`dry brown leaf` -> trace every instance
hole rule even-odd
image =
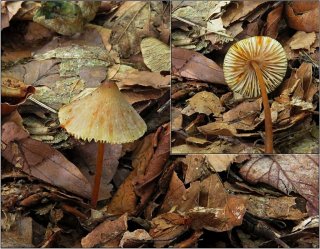
[[[228,170],[229,166],[234,162],[235,162],[239,155],[235,154],[217,155],[211,154],[213,155],[206,155],[207,162],[209,163],[214,172],[220,172]]]
[[[27,27],[25,36],[24,37],[26,41],[31,43],[34,42],[38,41],[42,39],[49,39],[53,37],[54,33],[55,32],[53,32],[41,25],[35,22],[30,22]]]
[[[110,37],[112,33],[112,30],[108,29],[98,25],[90,24],[86,24],[85,27],[96,30],[100,35],[105,48],[106,48],[107,51],[110,51],[112,47],[110,43]]]
[[[254,10],[260,5],[268,1],[266,0],[255,0],[251,1],[243,1],[235,2],[231,5],[228,6],[227,10],[222,16],[223,23],[224,27],[227,27],[232,23],[240,19],[241,21],[243,17],[244,17],[251,13]]]
[[[140,141],[132,156],[132,165],[134,169],[130,174],[120,186],[117,191],[114,195],[110,203],[104,208],[108,213],[115,214],[123,214],[126,212],[132,214],[136,209],[138,199],[136,195],[133,183],[137,175],[143,174],[152,157],[154,153],[154,146],[153,142],[154,136],[154,132],[144,137],[142,141]]]
[[[183,121],[183,117],[181,113],[182,109],[171,106],[171,115],[172,119],[171,124],[171,130],[174,131],[180,130],[182,127]]]
[[[151,195],[155,189],[156,185],[156,180],[160,175],[170,155],[170,128],[169,124],[159,127],[154,138],[156,141],[157,147],[145,170],[145,172],[138,175],[134,181],[135,192],[140,198],[140,204],[138,209],[145,206]]]
[[[111,79],[119,82],[117,84],[120,88],[125,87],[139,85],[141,86],[157,88],[165,88],[169,87],[171,82],[171,78],[169,75],[165,76],[163,76],[158,72],[139,71],[123,74],[118,73],[114,75]]]
[[[179,236],[188,230],[187,220],[189,220],[183,216],[179,214],[173,213],[166,213],[156,216],[151,222],[151,228],[149,232],[149,233],[153,238],[155,240],[154,245],[156,247],[163,247],[169,244]]]
[[[172,176],[168,191],[167,192],[161,207],[159,213],[164,213],[172,211],[179,212],[184,212],[195,207],[199,205],[200,183],[199,181],[192,182],[187,190],[182,182],[177,175],[175,171]]]
[[[23,2],[24,1],[15,1],[9,2],[11,1],[5,1],[7,2],[2,2],[1,7],[1,29],[5,28],[10,26],[9,22],[13,17],[19,10],[20,9]]]
[[[145,37],[141,42],[141,51],[145,65],[153,72],[168,71],[170,71],[170,67],[171,51],[169,46],[168,45],[153,37]]]
[[[261,105],[262,103],[261,98],[251,102],[247,101],[245,101],[241,103],[234,108],[223,114],[223,121],[228,123],[232,125],[235,129],[247,130],[251,130],[256,129],[254,128],[264,120],[262,120],[257,118],[260,113],[261,109]]]
[[[26,173],[34,177],[64,189],[78,195],[89,199],[91,196],[91,187],[87,179],[82,174],[76,166],[69,161],[58,151],[54,149],[49,145],[36,140],[31,139],[26,131],[13,122],[7,122],[2,127],[2,153],[3,157],[18,168],[19,168]]]
[[[148,241],[152,240],[152,238],[148,233],[148,232],[142,229],[138,229],[132,232],[128,231],[127,230],[124,234],[120,242],[119,246],[122,248],[136,248],[140,247],[145,244],[149,242]]]
[[[237,195],[240,197],[245,199],[247,204],[247,211],[252,214],[258,217],[265,219],[269,219],[269,218],[273,219],[296,220],[300,220],[304,218],[308,215],[305,210],[305,205],[299,204],[299,199],[295,197],[286,197],[288,196],[280,197],[275,197],[261,196],[263,197],[252,195]]]
[[[210,172],[206,166],[205,159],[205,155],[200,155],[194,154],[196,155],[187,155],[183,160],[184,165],[185,163],[185,173],[184,180],[185,184],[195,181],[201,178],[203,178],[209,175],[211,173]]]
[[[154,37],[159,38],[161,32],[154,26],[161,27],[161,31],[165,31],[165,25],[168,22],[167,13],[164,8],[165,7],[164,3],[157,1],[153,1],[148,3],[143,1],[130,1],[126,2],[123,2],[110,18],[104,23],[104,27],[112,29],[111,43],[116,51],[117,49],[122,58],[127,58],[133,54],[138,54],[140,51],[140,43],[143,37]]]
[[[318,213],[319,205],[319,187],[318,180],[319,164],[317,155],[296,155],[258,156],[253,157],[250,161],[246,162],[240,170],[240,174],[247,180],[253,183],[261,182],[266,183],[278,189],[287,194],[291,192],[297,192],[309,202],[309,213]]]
[[[299,86],[299,88],[303,90],[303,95],[298,95],[295,91],[294,96],[295,97],[299,97],[308,102],[312,102],[314,96],[318,91],[318,86],[313,82],[312,69],[312,65],[311,63],[307,63],[303,62],[297,71],[297,78],[300,79]]]
[[[81,243],[82,247],[86,248],[90,248],[98,246],[103,247],[111,247],[115,248],[119,247],[120,241],[124,233],[127,231],[128,227],[127,222],[128,216],[129,215],[125,214],[113,221],[107,220],[102,223],[99,225],[92,231],[86,236],[82,238]]]
[[[219,84],[226,85],[222,68],[213,61],[209,59],[200,53],[193,51],[185,49],[179,48],[172,48],[172,74],[180,77],[184,77],[190,79]]]
[[[301,49],[305,49],[309,51],[312,44],[314,44],[315,40],[316,40],[316,36],[315,32],[307,33],[303,31],[297,31],[292,37],[290,40],[291,40],[289,44],[290,48],[294,50]]]
[[[282,2],[279,6],[278,6],[268,14],[267,19],[266,29],[264,33],[265,33],[265,35],[273,38],[276,39],[278,35],[278,29],[279,23],[282,17],[283,7],[284,6]]]
[[[174,245],[173,248],[198,248],[198,246],[199,238],[203,235],[203,231],[194,231],[192,235],[188,238],[183,241],[180,242]]]
[[[288,25],[288,26],[292,28],[300,31],[311,32],[319,32],[319,25],[320,15],[318,9],[319,11],[319,2],[317,1],[307,1],[299,2],[294,1],[290,2],[287,2],[285,6],[285,12]]]
[[[202,113],[207,115],[214,114],[214,116],[221,116],[221,112],[225,111],[224,110],[224,106],[223,108],[219,98],[213,93],[205,91],[203,91],[196,94],[191,98],[187,100],[188,104],[188,106],[187,107],[183,109],[181,113],[186,115],[189,116],[195,113]]]
[[[218,135],[223,136],[235,136],[237,133],[237,131],[233,125],[230,125],[224,122],[220,122],[218,121],[216,122],[208,123],[208,124],[201,126],[197,127],[198,130],[205,135],[208,136]]]
[[[234,196],[229,196],[227,199],[224,207],[217,208],[213,208],[197,207],[193,209],[188,211],[187,214],[191,220],[191,226],[194,230],[203,229],[203,228],[208,230],[217,232],[228,231],[232,229],[233,227],[238,226],[242,224],[242,220],[246,210],[245,201],[238,197]]]
[[[120,92],[124,95],[125,98],[131,105],[135,103],[143,101],[154,100],[158,99],[163,96],[163,95],[166,91],[166,89],[136,89],[135,87],[131,89],[124,89]]]
[[[29,96],[35,93],[35,89],[32,85],[27,85],[23,82],[11,77],[6,76],[2,76],[1,85],[1,115],[7,115],[17,109],[17,107],[25,102]]]
[[[33,221],[31,217],[23,217],[17,214],[13,214],[9,213],[9,214],[2,215],[1,226],[2,230],[1,233],[1,247],[6,248],[19,248],[28,247],[33,248],[34,246],[32,242],[33,242]],[[14,222],[11,225],[9,230],[5,229],[6,226],[8,222]]]

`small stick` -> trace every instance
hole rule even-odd
[[[57,112],[57,111],[41,102],[37,100],[30,96],[29,98],[28,96],[28,99],[42,107],[56,114]]]
[[[95,208],[97,204],[100,187],[100,183],[101,179],[103,166],[104,148],[104,143],[98,143],[98,148],[96,164],[96,170],[95,174],[94,183],[91,200],[91,206]]]
[[[272,154],[273,152],[273,134],[272,125],[271,112],[268,100],[267,92],[264,80],[260,69],[258,65],[255,61],[252,61],[251,64],[253,67],[255,71],[258,81],[260,88],[262,99],[264,109],[265,117],[265,153]]]

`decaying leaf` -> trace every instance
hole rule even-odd
[[[315,41],[316,40],[316,36],[315,32],[307,33],[303,31],[297,31],[293,36],[291,41],[289,44],[291,49],[295,49],[293,50],[300,49],[305,49],[309,51],[311,46]]]
[[[282,18],[283,8],[284,4],[281,4],[273,10],[268,14],[267,21],[267,26],[264,34],[275,39],[278,35],[278,31],[280,19]]]
[[[128,215],[124,214],[117,219],[112,221],[111,220],[107,220],[102,223],[99,225],[85,237],[81,240],[81,243],[82,247],[87,248],[98,246],[105,247],[119,247],[120,241],[124,233],[127,231],[128,227],[127,223]]]
[[[167,27],[162,23],[165,21],[166,12],[162,3],[163,2],[153,1],[147,3],[143,1],[128,1],[120,5],[120,6],[110,19],[105,22],[104,26],[113,30],[114,31],[111,38],[111,43],[113,46],[120,54],[123,58],[127,58],[131,55],[140,52],[140,47],[141,39],[145,37],[152,37],[159,38],[161,33],[166,31]],[[154,27],[156,26],[160,27],[160,32]],[[149,23],[151,19],[155,23]]]
[[[274,197],[260,196],[262,197],[251,195],[241,195],[240,197],[245,199],[247,204],[247,211],[252,214],[258,217],[267,219],[269,218],[273,219],[296,220],[300,220],[306,217],[307,215],[305,207],[305,203],[301,202],[301,198],[291,197],[283,196],[285,197]]]
[[[148,233],[155,239],[154,246],[157,247],[163,247],[169,244],[173,241],[180,235],[184,233],[184,232],[188,230],[187,220],[188,219],[183,216],[175,213],[164,213],[166,214],[159,215],[153,219],[152,218],[151,225],[151,229]]]
[[[76,3],[64,1],[58,2],[50,1],[52,2],[46,2],[42,3],[41,7],[37,10],[33,18],[34,21],[38,23],[63,35],[72,35],[78,32],[82,32],[84,22],[83,19],[81,9]]]
[[[276,155],[274,156],[255,156],[242,167],[241,166],[240,173],[244,178],[253,183],[262,182],[266,183],[276,188],[289,195],[292,192],[297,192],[307,200],[309,204],[309,213],[317,213],[319,208],[318,204],[319,202],[319,188],[318,181],[319,163],[317,155]]]
[[[2,154],[5,159],[26,173],[32,176],[76,194],[85,198],[90,198],[91,194],[91,187],[88,181],[81,173],[75,165],[70,162],[59,152],[48,145],[30,138],[29,137],[28,133],[16,124],[12,122],[8,122],[2,125]]]
[[[181,113],[189,116],[195,113],[203,113],[208,115],[213,114],[215,115],[213,116],[220,116],[222,111],[224,111],[224,109],[221,104],[219,98],[213,93],[205,91],[196,94],[191,98],[187,100],[189,105],[184,109],[183,109]]]
[[[35,89],[34,87],[30,85],[26,85],[25,83],[18,80],[14,78],[6,76],[2,76],[1,85],[1,103],[1,114],[3,115],[7,115],[14,111],[18,106],[24,103],[29,96],[35,93]]]
[[[125,248],[136,248],[145,244],[152,240],[152,238],[148,233],[148,232],[142,229],[138,229],[132,232],[127,231],[124,233],[119,245],[120,247]]]
[[[213,83],[225,85],[225,81],[221,67],[211,60],[199,53],[185,49],[179,48],[172,48],[172,74],[177,76],[184,77],[190,79],[202,81],[210,83]]]
[[[151,71],[155,72],[166,71],[170,71],[170,61],[171,55],[169,46],[165,44],[157,39],[152,37],[146,37],[148,38],[144,38],[141,42],[141,51],[144,61],[144,62]]]
[[[287,20],[289,27],[293,28],[300,31],[311,32],[318,32],[319,30],[319,19],[320,19],[319,15],[320,15],[318,10],[319,8],[319,2],[317,1],[308,1],[298,2],[292,1],[294,2],[287,2],[285,8],[285,12]]]

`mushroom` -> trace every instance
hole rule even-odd
[[[246,97],[259,97],[261,94],[265,116],[265,153],[273,153],[273,138],[271,113],[267,94],[271,92],[280,85],[286,73],[287,67],[287,58],[284,50],[279,42],[269,37],[261,36],[257,36],[241,40],[233,45],[232,45],[225,56],[223,68],[225,78],[228,85],[232,91],[237,92]]]
[[[91,205],[95,207],[97,203],[102,171],[104,143],[119,144],[135,141],[145,133],[147,129],[146,123],[144,121],[132,106],[127,102],[115,83],[105,82],[90,94],[82,98],[76,100],[67,105],[63,106],[59,111],[58,115],[61,126],[69,133],[78,139],[98,142],[98,148],[96,166],[96,171],[91,201]]]

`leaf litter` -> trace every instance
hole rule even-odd
[[[215,143],[219,150],[207,142],[221,132],[239,137],[260,137],[257,129],[261,124],[261,100],[243,100],[228,93],[221,72],[214,81],[198,80],[188,64],[186,73],[193,76],[185,83],[189,89],[175,88],[176,100],[187,99],[196,111],[201,110],[187,116],[181,112],[187,106],[177,106],[175,110],[176,123],[175,131],[180,132],[177,141],[183,139],[184,134],[193,134],[187,145],[187,150],[203,152],[237,149],[248,153],[240,155],[225,155],[203,154],[180,156],[170,155],[170,130],[168,105],[170,77],[145,65],[132,63],[144,60],[141,52],[141,40],[146,37],[153,37],[168,45],[169,2],[121,2],[114,3],[102,2],[92,23],[84,25],[82,33],[74,36],[62,36],[47,28],[48,35],[39,40],[24,39],[18,44],[12,43],[14,36],[20,34],[14,26],[28,21],[32,23],[34,13],[41,6],[24,1],[3,32],[14,34],[3,42],[6,64],[2,73],[37,89],[33,96],[45,104],[38,106],[27,100],[14,111],[2,118],[2,247],[248,247],[267,246],[318,247],[318,219],[315,215],[318,211],[318,159],[316,155],[303,155],[251,156],[252,146],[248,143],[236,143],[231,139]],[[137,109],[148,124],[148,133],[137,141],[127,144],[106,146],[103,175],[98,206],[95,210],[89,205],[97,145],[75,139],[64,132],[59,126],[56,114],[46,109],[46,105],[57,110],[63,105],[92,92],[107,77],[114,78],[129,102]],[[313,103],[316,91],[312,61],[303,61],[300,66],[292,69],[285,86],[274,99],[277,104],[272,105],[275,123],[278,119],[284,130],[291,127],[289,114],[298,111],[299,116],[291,118],[300,121],[306,117],[305,110],[315,110],[304,103]],[[209,9],[199,3],[192,5],[194,15],[199,15],[199,10],[205,10],[206,18],[216,17],[207,25],[215,36],[210,36],[210,42],[224,39],[207,49],[217,48],[228,42],[230,34],[240,29],[234,27],[239,20],[232,20],[229,26],[235,29],[231,31],[226,27],[215,31],[214,19],[220,18],[223,10],[230,5],[230,1],[222,1]],[[251,22],[263,15],[269,5],[262,5],[257,14],[255,6],[241,12],[239,18]],[[199,137],[198,127],[204,127],[211,123],[223,123],[226,119],[239,126],[220,125],[206,133],[205,138]],[[66,49],[76,47],[88,54],[73,54],[71,58],[63,58],[56,53],[60,47]],[[200,107],[190,99],[198,92],[209,92],[211,102],[201,100],[207,107]],[[61,72],[61,66],[76,58],[80,62],[70,70]],[[218,63],[212,63],[209,67],[203,64],[209,71],[222,70]],[[188,7],[188,3],[173,2],[172,8]],[[12,52],[15,45],[22,51],[28,51],[21,56]],[[95,57],[90,56],[90,48],[104,52]],[[307,128],[315,138],[314,124],[310,123]],[[181,63],[178,77],[184,78],[184,67]],[[136,30],[142,20],[143,32],[136,35]],[[108,57],[108,65],[95,64],[95,60],[104,61]],[[38,61],[34,56],[49,54],[49,56]],[[80,60],[89,60],[90,67],[84,67]],[[187,133],[181,128],[189,121]],[[264,175],[267,170],[272,177],[268,178]],[[115,43],[116,39],[125,39],[120,43]],[[30,47],[30,40],[37,41]],[[289,101],[291,110],[286,109]]]

